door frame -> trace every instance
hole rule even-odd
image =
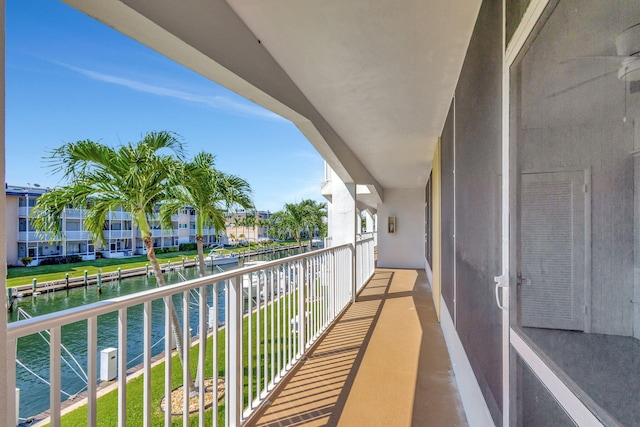
[[[512,242],[511,227],[517,226],[515,219],[515,208],[512,216],[510,211],[514,208],[510,186],[516,164],[510,149],[510,69],[523,49],[527,40],[553,0],[532,0],[509,43],[506,43],[506,10],[507,0],[503,0],[503,23],[502,27],[503,39],[503,57],[502,80],[502,228],[502,275],[496,278],[496,296],[498,305],[502,310],[503,410],[503,426],[515,425],[517,421],[517,354],[552,395],[563,410],[579,425],[603,426],[603,424],[556,372],[534,349],[519,332],[511,327],[511,316],[510,307],[513,303],[517,292],[510,293],[510,288],[516,289],[517,284],[516,271],[510,271],[513,250],[517,242]],[[591,227],[590,215],[585,216],[585,226]],[[590,271],[586,273],[590,284]],[[584,256],[590,256],[590,249]],[[585,303],[588,296],[585,292]]]

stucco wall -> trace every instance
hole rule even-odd
[[[418,231],[424,230],[424,191],[421,187],[417,189],[385,189],[385,196],[384,203],[378,206],[378,267],[411,268],[424,268],[424,235]],[[389,216],[396,216],[396,231],[393,235],[387,232],[387,220]]]

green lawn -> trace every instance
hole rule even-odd
[[[32,279],[36,278],[38,282],[42,282],[60,280],[64,280],[66,272],[70,278],[83,276],[85,269],[90,274],[97,274],[99,269],[104,273],[117,271],[118,267],[124,270],[139,267],[143,267],[149,262],[146,255],[142,255],[128,258],[105,258],[88,261],[84,261],[76,263],[28,267],[16,267],[8,269],[7,287],[12,287],[32,283]],[[197,255],[197,251],[187,251],[183,252],[164,253],[156,255],[161,264],[168,261],[175,262],[181,262],[183,257],[193,257]]]
[[[261,324],[261,354],[259,363],[254,346],[253,361],[253,394],[255,398],[257,380],[256,371],[256,365],[263,366],[265,359],[263,348],[266,341],[269,354],[267,361],[270,381],[271,365],[275,358],[271,356],[271,342],[278,338],[281,342],[282,361],[286,360],[287,344],[287,327],[288,323],[287,306],[284,301],[289,298],[293,308],[297,297],[297,292],[292,292],[289,297],[281,299],[281,304],[274,306],[281,311],[281,328],[279,337],[275,327],[273,337],[268,326],[267,337],[262,336],[264,324]],[[141,425],[143,420],[143,376],[127,382],[127,425]],[[151,369],[152,409],[151,425],[164,425],[164,414],[160,409],[160,403],[164,394],[164,361]],[[117,390],[100,397],[97,401],[97,416],[98,426],[110,426],[117,425]],[[83,406],[63,416],[61,420],[62,425],[78,426],[87,424],[87,407]],[[217,355],[218,365],[218,377],[224,377],[225,354],[224,349],[225,330],[221,328],[218,332],[219,351]],[[172,388],[182,385],[182,369],[178,356],[173,356],[171,360],[172,366]],[[207,341],[207,347],[205,367],[205,377],[211,377],[213,356],[212,347],[212,336]],[[246,406],[248,399],[248,356],[245,351],[243,364],[244,370],[244,401]],[[190,368],[194,379],[197,368],[198,345],[194,345],[190,351]],[[219,401],[218,414],[218,425],[224,425],[224,398]],[[248,335],[248,316],[244,318],[243,348],[247,349]],[[262,308],[259,312],[262,320],[266,309],[269,320],[273,305],[271,303],[267,308]],[[205,414],[206,424],[211,426],[212,418],[212,411],[209,407]],[[198,413],[190,415],[190,426],[198,426]],[[258,313],[253,313],[252,318],[252,324],[253,336],[256,337],[256,317]],[[172,424],[176,426],[182,426],[182,416],[174,416]]]
[[[140,267],[144,267],[148,262],[146,255],[142,255],[128,258],[104,258],[91,261],[83,261],[78,263],[29,267],[14,267],[8,269],[7,283],[7,287],[13,287],[32,283],[32,279],[36,278],[38,283],[50,281],[65,280],[65,274],[69,273],[69,278],[82,277],[86,269],[89,275],[96,274],[100,268],[103,273],[116,272],[119,266],[122,270]],[[192,258],[197,255],[197,251],[188,251],[157,254],[157,258],[161,264],[171,261],[173,263],[180,263],[183,257],[188,257]],[[247,245],[234,248],[222,252],[245,252],[249,249]],[[286,242],[275,242],[271,245],[282,246],[293,244],[291,240]],[[250,249],[254,250],[258,248],[258,245],[252,244]],[[205,254],[208,254],[208,250],[205,250]]]

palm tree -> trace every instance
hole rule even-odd
[[[309,219],[306,225],[309,239],[309,248],[311,251],[312,245],[312,238],[315,231],[318,231],[319,235],[323,236],[326,225],[323,220],[326,215],[326,204],[309,199],[302,201],[305,206]]]
[[[283,210],[273,214],[270,219],[272,232],[279,237],[285,237],[288,233],[294,236],[300,249],[302,249],[302,231],[306,230],[310,231],[322,228],[323,219],[326,215],[326,204],[307,199],[297,203],[289,203],[285,205]]]
[[[180,169],[180,163],[184,155],[183,145],[174,134],[167,132],[152,132],[147,134],[136,144],[131,143],[114,148],[89,140],[66,143],[51,152],[50,161],[53,173],[61,173],[66,184],[40,196],[31,214],[33,227],[41,233],[49,233],[54,238],[62,236],[61,217],[66,207],[87,208],[85,224],[93,240],[106,244],[103,231],[105,221],[110,212],[120,207],[131,214],[144,242],[148,259],[153,267],[158,286],[165,286],[166,283],[154,251],[150,220],[153,216],[154,206],[167,200],[167,190],[175,175]],[[173,336],[182,362],[184,352],[182,334],[177,314],[170,298],[165,298],[171,311]],[[188,385],[193,391],[193,381]]]
[[[217,230],[226,230],[226,210],[235,205],[250,209],[253,205],[250,185],[242,178],[219,171],[215,168],[215,156],[205,152],[199,152],[192,161],[183,165],[182,173],[175,177],[176,181],[170,186],[170,199],[163,204],[160,209],[160,218],[162,223],[169,227],[171,223],[171,216],[186,205],[192,207],[196,213],[196,239],[199,262],[199,273],[201,278],[206,275],[204,257],[203,230],[212,226]]]
[[[240,238],[240,234],[238,229],[242,226],[242,218],[240,218],[237,213],[233,216],[232,222],[233,221],[234,230],[238,238],[238,242],[236,243],[239,243]]]
[[[171,216],[187,205],[196,211],[196,240],[198,255],[199,275],[203,278],[206,274],[204,255],[204,228],[213,226],[216,230],[226,230],[226,209],[232,206],[241,206],[249,209],[253,204],[250,196],[251,190],[250,185],[241,178],[218,171],[215,167],[215,156],[205,152],[200,152],[191,161],[183,165],[182,171],[178,176],[174,176],[175,181],[170,186],[170,199],[163,204],[160,209],[160,220],[164,225],[171,226]],[[202,359],[198,365],[197,379],[202,378],[203,374],[204,361]],[[206,339],[201,339],[201,345],[206,346]],[[212,303],[217,304],[215,296]]]
[[[251,250],[251,235],[253,235],[255,240],[255,228],[256,220],[255,213],[246,211],[245,216],[242,221],[243,225],[247,230],[247,240],[249,247],[249,254]],[[249,228],[251,229],[251,233],[248,232]]]

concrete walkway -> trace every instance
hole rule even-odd
[[[357,300],[315,347],[308,357],[279,389],[268,404],[251,419],[249,425],[266,426],[467,426],[441,329],[437,321],[424,270],[390,269],[377,269],[375,275],[359,296]]]

